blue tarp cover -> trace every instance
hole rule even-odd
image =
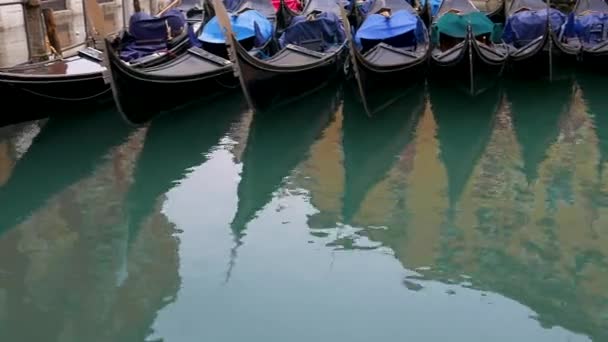
[[[125,45],[121,49],[120,54],[121,60],[130,61],[143,57],[158,51],[166,50],[169,39],[166,25],[168,24],[170,28],[172,37],[179,35],[186,26],[186,21],[184,16],[178,9],[171,9],[160,17],[154,17],[147,13],[141,12],[136,13],[131,16],[129,26],[129,36],[124,40]]]
[[[256,36],[255,43],[256,46],[260,46],[267,42],[271,37],[273,33],[273,25],[263,14],[255,10],[247,10],[239,14],[230,13],[230,19],[233,31],[239,41]],[[218,21],[217,17],[213,17],[205,26],[202,32],[198,38],[203,42],[219,44],[225,42],[225,36],[222,28]]]
[[[143,12],[136,13],[131,16],[129,24],[129,33],[137,40],[168,40],[166,22],[171,29],[171,33],[175,36],[180,34],[186,25],[186,18],[178,9],[171,9],[165,13],[160,17],[154,17],[147,13]]]
[[[294,17],[290,25],[282,34],[279,39],[281,49],[288,44],[300,45],[299,44],[307,41],[321,39],[325,46],[343,43],[346,38],[345,30],[343,24],[340,19],[335,13],[329,12],[322,12],[311,20],[307,20],[305,16],[298,16]]]
[[[405,10],[400,10],[393,13],[390,17],[386,17],[380,14],[373,14],[368,16],[355,34],[355,41],[357,45],[362,46],[362,40],[375,40],[379,41],[398,36],[403,35],[408,32],[414,32],[417,41],[424,41],[424,35],[423,24],[419,17]],[[409,42],[403,42],[404,47]],[[398,44],[400,42],[394,42]]]
[[[541,10],[535,10],[531,11],[527,10],[517,13],[509,17],[505,26],[503,33],[503,39],[506,43],[513,44],[520,47],[528,43],[541,36],[545,33],[547,24],[547,12],[546,8]],[[557,32],[566,20],[565,14],[555,9],[550,9],[549,16],[553,31]]]

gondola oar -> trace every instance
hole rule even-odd
[[[162,15],[166,12],[172,8],[176,7],[181,1],[182,0],[174,0],[162,9],[157,13],[157,16],[161,16]]]
[[[250,95],[240,71],[240,67],[237,55],[236,46],[237,43],[236,38],[233,32],[228,13],[224,5],[222,0],[213,0],[214,9],[220,25],[224,30],[224,34],[226,38],[226,45],[229,58],[233,65],[234,74],[239,80],[245,98],[250,109],[251,108],[255,108]]]
[[[349,53],[352,66],[353,70],[354,77],[357,83],[359,92],[365,111],[368,116],[371,116],[371,113],[369,109],[363,85],[358,68],[358,63],[356,55],[356,49],[353,37],[349,20],[343,6],[339,6],[342,19],[345,27],[345,31],[349,47]]]

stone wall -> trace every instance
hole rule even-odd
[[[12,6],[6,6],[0,7],[0,32],[11,28],[23,26],[23,14],[22,7],[17,5]],[[83,0],[65,0],[67,9],[65,10],[55,11],[55,15],[56,19],[64,17],[83,15]],[[121,11],[122,0],[111,0],[113,1],[101,3],[102,8],[106,14],[110,11]],[[143,3],[141,7],[145,7]],[[0,0],[1,3],[4,0]]]
[[[26,61],[28,57],[27,45],[25,29],[21,20],[20,25],[8,26],[3,26],[0,32],[0,67],[5,67]],[[84,16],[82,10],[78,11],[65,10],[56,12],[57,31],[62,47],[65,47],[84,42],[86,36]],[[104,3],[102,7],[107,28],[109,32],[117,30],[122,26],[122,7],[114,3]],[[18,14],[22,19],[22,12],[19,10]],[[81,0],[70,0],[74,3]]]

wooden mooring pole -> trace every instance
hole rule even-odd
[[[42,21],[42,12],[40,0],[25,0],[24,4],[25,16],[25,26],[27,37],[27,42],[30,53],[30,60],[33,62],[43,61],[48,59]]]
[[[44,8],[42,12],[44,19],[46,31],[46,35],[48,39],[51,49],[56,56],[62,57],[61,43],[60,42],[57,33],[53,10],[49,8]]]

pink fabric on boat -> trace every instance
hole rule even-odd
[[[300,1],[296,0],[285,0],[285,3],[287,7],[294,11],[296,11],[298,12],[302,10],[302,7]],[[274,9],[278,9],[280,5],[280,0],[272,0],[273,6],[276,8]]]

